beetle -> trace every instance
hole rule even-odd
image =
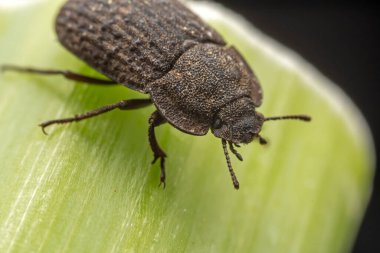
[[[124,100],[72,117],[47,121],[39,124],[46,135],[45,127],[55,124],[64,124],[84,120],[116,109],[127,110],[141,108],[153,104],[156,109],[149,118],[148,138],[154,155],[153,163],[160,159],[160,183],[165,187],[166,178],[165,169],[166,154],[158,144],[155,134],[155,128],[166,123],[188,134],[200,136],[204,135],[210,130],[216,137],[221,139],[223,149],[234,188],[239,189],[239,183],[231,165],[227,144],[231,152],[241,161],[242,157],[235,148],[241,143],[246,144],[256,139],[262,144],[268,143],[260,134],[263,123],[270,120],[291,119],[310,121],[311,117],[304,115],[292,115],[276,117],[265,117],[255,109],[262,104],[263,95],[260,84],[255,74],[236,48],[228,45],[220,35],[180,2],[173,0],[68,0],[60,10],[55,23],[55,29],[60,43],[72,53],[106,76],[109,80],[93,78],[69,71],[30,68],[7,65],[2,66],[2,71],[14,71],[48,75],[61,75],[68,79],[96,85],[123,85],[128,88],[147,94],[150,98]]]

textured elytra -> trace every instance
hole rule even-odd
[[[62,8],[56,20],[56,29],[60,42],[67,48],[90,65],[113,80],[126,86],[151,95],[151,99],[162,116],[175,127],[185,132],[196,135],[205,135],[212,125],[218,112],[236,100],[242,100],[242,109],[249,107],[249,111],[245,109],[239,113],[248,117],[253,117],[254,107],[261,106],[262,94],[260,86],[253,72],[238,52],[232,47],[228,47],[220,35],[178,1],[172,0],[69,0]],[[251,124],[253,119],[249,119],[245,124]],[[238,143],[240,140],[230,140]]]
[[[63,45],[90,65],[113,80],[135,89],[146,92],[146,84],[161,77],[170,70],[178,58],[186,51],[197,43],[213,43],[221,45],[226,44],[216,32],[180,3],[176,1],[160,0],[143,1],[139,0],[69,0],[62,8],[56,20],[56,30],[60,41]]]

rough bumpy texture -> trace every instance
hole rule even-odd
[[[261,128],[264,122],[264,116],[260,113],[255,111],[255,107],[252,103],[252,99],[246,97],[239,99],[232,101],[234,102],[229,103],[221,108],[216,115],[216,117],[219,121],[219,125],[212,128],[212,131],[215,136],[224,139],[226,139],[234,143],[247,143],[251,142],[254,138],[258,136],[261,130]]]
[[[180,3],[172,0],[152,0],[146,1],[138,0],[70,0],[62,8],[56,20],[56,32],[61,43],[68,49],[87,63],[113,80],[134,89],[146,92],[146,84],[161,77],[170,70],[178,58],[187,50],[198,43],[213,43],[221,45],[225,44],[222,38],[199,18]]]
[[[261,105],[261,91],[253,74],[249,69],[244,67],[245,63],[233,48],[224,48],[217,45],[209,44],[201,44],[192,48],[183,54],[178,60],[171,71],[160,79],[150,84],[149,89],[153,101],[161,113],[171,123],[183,131],[193,134],[201,135],[206,134],[214,119],[215,114],[222,108],[233,101],[241,98],[248,97],[251,102],[251,107],[253,111],[255,106]],[[238,109],[235,113],[239,113]]]
[[[254,74],[240,54],[232,47],[227,47],[220,35],[179,2],[174,0],[69,0],[62,8],[56,20],[56,29],[60,42],[76,55],[113,80],[133,89],[150,94],[153,102],[163,117],[175,127],[185,132],[196,135],[204,135],[210,129],[218,112],[234,101],[245,98],[241,108],[231,113],[249,118],[255,117],[254,109],[262,103],[262,90]],[[232,114],[225,123],[235,119]],[[229,131],[239,131],[231,125]],[[217,136],[226,138],[233,135]]]

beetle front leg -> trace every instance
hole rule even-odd
[[[159,146],[156,138],[154,128],[167,122],[166,121],[161,115],[160,115],[158,111],[156,111],[150,116],[149,121],[149,131],[148,133],[150,145],[152,150],[154,154],[154,158],[152,162],[153,165],[160,157],[160,167],[161,171],[160,180],[160,185],[162,184],[165,189],[166,184],[165,181],[166,177],[165,170],[165,161],[166,155],[164,151]]]

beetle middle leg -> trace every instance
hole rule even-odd
[[[67,79],[82,82],[89,84],[98,85],[114,85],[118,84],[118,83],[112,80],[108,80],[95,78],[86,76],[80,74],[65,70],[37,69],[36,68],[22,67],[11,65],[2,65],[4,66],[0,66],[0,70],[3,71],[7,71],[22,72],[43,75],[60,75],[66,78]]]
[[[101,107],[92,111],[87,112],[83,114],[77,115],[73,117],[53,120],[51,120],[44,122],[39,125],[42,129],[42,131],[46,134],[45,128],[51,125],[56,124],[64,124],[81,121],[107,112],[116,109],[127,110],[136,109],[144,107],[151,105],[152,101],[149,99],[132,99],[128,100],[123,100],[117,103],[112,104]]]
[[[154,132],[155,127],[159,126],[167,122],[166,121],[157,110],[151,116],[149,119],[149,131],[148,133],[150,145],[152,150],[154,154],[154,158],[151,164],[155,163],[160,157],[160,167],[161,171],[160,180],[160,185],[162,184],[165,189],[166,184],[165,182],[166,178],[165,167],[165,163],[166,153],[162,150],[158,144],[155,134],[155,130]]]

